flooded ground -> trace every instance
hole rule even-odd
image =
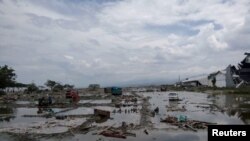
[[[58,104],[47,109],[45,113],[39,113],[39,109],[35,106],[35,101],[31,101],[19,100],[12,103],[2,103],[0,106],[0,140],[19,140],[25,136],[25,140],[83,140],[124,140],[124,138],[105,137],[99,133],[111,128],[118,131],[122,131],[126,130],[126,140],[142,140],[146,141],[159,140],[169,140],[176,141],[185,140],[200,141],[207,140],[207,129],[200,129],[192,130],[184,128],[180,128],[171,124],[162,121],[167,117],[185,117],[189,120],[199,121],[214,124],[250,124],[250,96],[246,95],[215,95],[211,94],[188,92],[177,92],[179,97],[180,101],[169,101],[168,96],[169,92],[141,92],[133,93],[127,92],[125,96],[112,96],[109,94],[82,95],[79,103],[72,105],[59,107]],[[94,109],[99,109],[110,112],[110,117],[103,119],[96,118],[94,114]],[[158,106],[160,112],[154,112]]]
[[[83,104],[87,103],[98,104],[106,104],[111,103],[111,100],[109,99],[107,100],[80,100],[79,103]]]
[[[159,121],[168,115],[177,117],[181,115],[185,115],[190,119],[220,124],[244,124],[244,120],[240,116],[240,112],[242,111],[242,107],[240,107],[243,102],[239,101],[233,101],[239,96],[227,95],[218,95],[214,96],[201,93],[179,92],[179,98],[183,101],[169,101],[168,96],[164,93],[146,93],[142,94],[143,96],[150,97],[149,101],[151,105],[151,110],[156,109],[154,108],[159,107],[159,114],[151,119],[154,124],[154,128],[162,128],[165,126]],[[233,109],[231,100],[235,104]],[[249,97],[244,96],[244,98],[249,100]],[[231,113],[232,110],[233,110],[237,113]]]

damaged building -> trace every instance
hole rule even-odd
[[[239,67],[238,73],[241,79],[248,83],[250,82],[250,53],[245,53],[246,56],[243,61],[242,60],[240,64],[239,62],[238,69]]]
[[[89,84],[88,90],[89,89],[91,91],[95,91],[100,89],[100,84]]]
[[[203,76],[199,76],[190,78],[186,78],[186,80],[182,81],[181,84],[182,86],[191,87],[204,86],[208,86],[208,82],[207,75],[201,75]]]
[[[218,71],[214,73],[209,74],[208,77],[208,86],[213,87],[213,86],[220,87],[235,87],[239,84],[241,80],[240,79],[238,74],[237,76],[237,71],[235,67],[230,65],[224,70]]]
[[[246,56],[240,64],[239,62],[238,69],[235,66],[229,65],[226,69],[217,71],[209,74],[210,75],[205,75],[197,77],[189,78],[183,81],[181,81],[182,86],[199,86],[218,87],[220,88],[225,87],[234,87],[238,88],[239,87],[243,84],[249,84],[250,80],[250,53],[245,53]]]

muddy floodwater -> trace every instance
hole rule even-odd
[[[81,94],[81,99],[77,104],[66,106],[62,105],[60,106],[56,105],[46,109],[46,113],[40,115],[36,100],[19,100],[12,102],[5,102],[0,103],[0,140],[43,140],[58,140],[62,141],[73,140],[77,141],[81,140],[96,141],[130,140],[135,141],[139,140],[146,141],[179,141],[183,140],[188,141],[207,141],[207,128],[181,128],[167,122],[163,122],[166,117],[170,117],[178,119],[181,117],[186,117],[186,120],[212,124],[250,124],[250,95],[212,94],[189,92],[177,92],[179,99],[178,101],[169,101],[169,91],[165,92],[127,92],[127,96],[113,96],[109,94],[89,94],[87,95]],[[112,128],[125,134],[119,134],[119,138],[103,136],[102,132]],[[98,109],[110,112],[110,118],[95,118],[94,109]],[[56,117],[67,117],[62,119]],[[154,110],[158,108],[157,112]]]

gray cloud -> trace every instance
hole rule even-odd
[[[149,30],[162,34],[169,34],[184,35],[191,36],[195,35],[199,33],[199,30],[193,29],[191,29],[191,28],[184,25],[183,25],[176,23],[175,24],[169,25],[147,25],[146,24],[145,29]]]
[[[29,83],[33,80],[39,84],[43,84],[47,79],[51,79],[66,83],[72,83],[79,87],[87,86],[90,83],[99,83],[102,85],[120,85],[150,83],[171,83],[178,79],[178,76],[187,77],[215,71],[224,68],[229,64],[235,64],[243,59],[243,53],[248,51],[250,43],[248,39],[250,31],[249,24],[249,4],[248,0],[243,0],[239,1],[233,0],[220,0],[190,1],[183,0],[169,1],[162,0],[154,1],[141,0],[135,1],[121,1],[115,0],[105,1],[101,0],[89,1],[56,1],[35,1],[31,0],[17,1],[1,0],[0,5],[0,65],[8,64],[15,69],[18,76],[18,81]]]
[[[245,51],[249,51],[250,43],[249,36],[250,38],[250,13],[247,13],[249,14],[245,17],[245,21],[244,24],[231,33],[227,37],[227,41],[230,45],[230,46],[233,51],[236,50],[236,51],[240,50]]]

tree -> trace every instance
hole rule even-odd
[[[20,88],[21,87],[26,87],[30,84],[25,84],[17,82],[17,83],[14,84],[14,87]]]
[[[52,91],[53,89],[57,83],[57,82],[50,80],[46,80],[48,81],[44,84],[51,89]]]
[[[53,91],[58,91],[63,90],[64,86],[62,84],[58,83],[57,82],[53,89]]]
[[[0,66],[0,89],[3,89],[10,86],[13,86],[15,82],[16,76],[15,72],[14,74],[14,69],[10,68],[6,65],[2,66]]]
[[[74,85],[66,84],[64,86],[65,89],[70,89],[74,88]]]
[[[29,84],[27,88],[27,92],[30,93],[38,91],[39,89],[34,83],[30,83],[32,84]]]

